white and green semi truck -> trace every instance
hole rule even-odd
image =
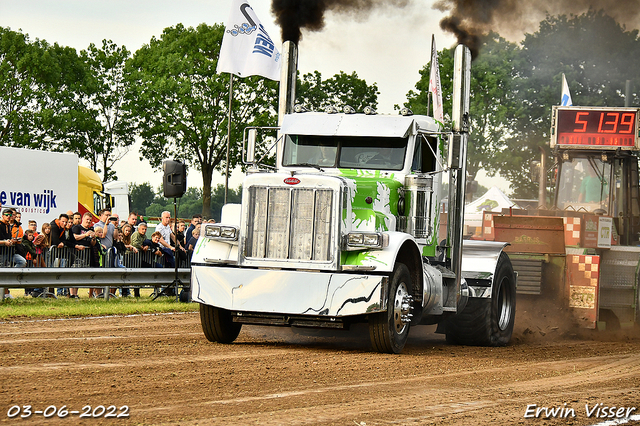
[[[244,179],[242,204],[224,206],[221,223],[205,225],[193,254],[191,284],[192,300],[199,303],[202,327],[207,340],[229,344],[237,338],[243,324],[346,329],[356,323],[368,323],[372,347],[379,352],[401,353],[412,325],[435,324],[451,343],[498,346],[510,342],[515,314],[516,277],[502,242],[462,241],[468,128],[470,61],[469,49],[461,45],[456,49],[452,129],[445,131],[432,117],[412,115],[408,110],[397,116],[356,113],[346,108],[340,113],[293,112],[296,108],[286,106],[280,120],[276,170],[260,170],[253,157],[255,130],[248,131],[247,158],[255,167]],[[446,175],[449,183],[446,238],[438,238],[442,200],[441,188]],[[281,99],[294,97],[281,91]]]

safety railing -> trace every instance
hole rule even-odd
[[[101,287],[163,287],[173,282],[175,277],[174,265],[170,265],[166,254],[158,255],[150,251],[139,250],[137,253],[129,250],[121,254],[111,250],[101,253],[88,249],[81,250],[65,247],[54,247],[44,250],[32,260],[28,255],[26,267],[22,267],[20,259],[16,257],[16,247],[1,246],[0,251],[0,289],[7,288],[74,287],[86,288]],[[178,278],[186,287],[190,283],[190,262],[192,251],[178,253]],[[4,294],[0,294],[1,300]]]
[[[27,261],[26,268],[42,267],[55,268],[85,268],[92,267],[111,268],[115,267],[136,268],[155,268],[174,267],[169,265],[166,255],[157,255],[153,252],[140,250],[136,252],[129,250],[121,254],[111,250],[101,253],[97,253],[89,249],[80,250],[67,247],[53,247],[45,250],[34,258],[30,256],[22,257]],[[17,266],[16,251],[14,246],[1,246],[0,251],[0,268],[11,268]],[[177,251],[178,268],[190,268],[192,251]]]

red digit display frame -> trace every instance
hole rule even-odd
[[[605,148],[634,150],[639,149],[638,140],[639,119],[638,108],[611,108],[603,107],[599,108],[587,107],[554,107],[551,147],[557,145],[567,148],[575,148],[600,149]]]

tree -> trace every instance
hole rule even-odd
[[[217,61],[225,27],[219,23],[212,26],[202,24],[195,28],[186,28],[180,24],[174,27],[166,28],[159,39],[152,38],[150,42],[137,51],[127,65],[127,75],[131,84],[129,97],[131,101],[129,113],[138,119],[137,128],[143,140],[142,155],[149,160],[152,166],[159,167],[163,160],[170,158],[185,162],[203,174],[202,212],[203,216],[210,216],[212,174],[214,170],[223,171],[225,166],[227,135],[229,75],[216,73]],[[275,125],[275,116],[278,84],[256,76],[233,82],[234,96],[231,138],[230,170],[240,162],[241,140],[242,130],[249,125]]]
[[[224,205],[224,186],[220,184],[216,186],[216,187],[212,195],[212,200],[211,207],[212,215],[211,217],[217,221],[221,221],[221,216],[222,208]],[[229,188],[227,199],[227,203],[241,203],[242,199],[242,187],[239,187],[235,190]]]
[[[538,159],[548,143],[552,106],[560,103],[562,73],[566,73],[575,105],[602,106],[620,106],[624,104],[624,88],[626,80],[630,80],[636,89],[631,95],[631,105],[639,102],[640,78],[636,71],[640,65],[640,46],[637,30],[627,31],[602,11],[591,11],[578,16],[547,16],[536,33],[526,35],[520,46],[507,42],[494,32],[484,38],[479,55],[472,65],[471,76],[471,127],[468,168],[469,176],[473,177],[483,168],[490,176],[498,172],[509,181],[515,198],[536,198],[538,184],[528,177],[531,161]],[[450,110],[453,61],[453,52],[447,48],[439,53],[442,88],[446,112]],[[414,91],[409,92],[407,105],[416,113],[426,113],[429,70],[426,65],[420,72],[421,78]]]
[[[87,83],[81,87],[77,110],[77,114],[85,117],[86,123],[69,135],[73,149],[80,157],[88,160],[93,170],[102,174],[104,182],[117,179],[113,166],[117,161],[124,157],[135,140],[135,134],[134,117],[124,114],[126,87],[126,82],[124,78],[124,68],[126,61],[130,56],[130,52],[123,46],[119,47],[111,41],[103,40],[101,50],[91,43],[87,50],[81,51],[81,58],[88,67],[89,75]]]
[[[632,94],[631,105],[638,104],[638,91],[640,80],[637,71],[640,64],[640,42],[638,38],[638,30],[628,31],[604,12],[591,10],[586,13],[568,18],[564,15],[555,17],[549,16],[540,23],[539,30],[533,34],[527,34],[522,44],[522,60],[519,64],[519,77],[516,82],[515,91],[517,98],[512,137],[506,139],[505,148],[497,160],[503,162],[504,175],[510,180],[516,196],[523,198],[534,197],[537,191],[537,184],[524,177],[531,161],[539,158],[541,148],[548,144],[550,135],[551,107],[560,103],[562,73],[565,73],[571,92],[574,105],[595,106],[624,106],[624,89],[626,80],[631,80],[637,91]]]
[[[509,125],[514,104],[513,82],[516,76],[519,51],[517,45],[510,43],[494,32],[483,39],[480,56],[475,60],[471,69],[471,97],[470,106],[471,132],[469,137],[467,171],[469,180],[474,180],[479,170],[486,170],[490,176],[501,170],[501,163],[496,161],[496,156],[503,149],[505,137],[511,133]],[[444,108],[444,112],[451,111],[452,103],[453,73],[453,49],[444,49],[438,53]],[[427,98],[430,74],[430,64],[420,71],[421,77],[416,86],[417,91],[410,91],[407,96],[408,101],[405,105],[418,114],[427,114]]]
[[[202,211],[202,189],[198,188],[189,188],[183,196],[177,201],[178,217],[185,219],[190,219],[193,215]],[[147,202],[146,208],[137,211],[151,217],[159,217],[163,211],[169,211],[173,214],[174,210],[173,201],[165,198],[161,195],[162,189],[158,187],[158,194],[154,193],[149,184],[143,184],[145,194],[147,194],[147,189],[151,190],[151,197],[144,195]],[[210,208],[212,212],[212,216],[205,216],[205,218],[212,218],[220,222],[222,208],[224,204],[224,185],[219,184],[213,189]],[[240,187],[235,190],[229,187],[227,203],[241,203],[242,192],[242,188]],[[136,202],[133,190],[131,195],[135,206]]]
[[[50,45],[44,41],[37,40],[31,43],[27,35],[0,27],[0,145],[41,149],[64,150],[64,146],[60,146],[58,137],[67,125],[65,116],[71,116],[77,99],[76,91],[86,75],[86,69],[73,48]]]
[[[146,210],[154,201],[156,195],[151,186],[149,182],[144,182],[146,183],[138,184],[132,183],[129,188],[129,193],[131,201],[130,209],[140,214],[145,214]]]
[[[355,72],[349,75],[342,71],[327,80],[323,80],[320,71],[313,71],[315,72],[303,75],[302,79],[298,79],[296,91],[296,103],[300,104],[309,110],[314,111],[324,110],[327,106],[334,106],[338,108],[342,108],[347,105],[352,107],[357,111],[361,111],[367,106],[376,107],[379,91],[375,83],[370,86],[363,80],[359,78]]]
[[[0,28],[0,144],[6,146],[19,146],[29,143],[29,131],[33,124],[32,119],[35,111],[32,109],[39,94],[39,82],[37,73],[36,58],[42,55],[37,46],[30,42],[27,35],[12,31],[8,28]]]

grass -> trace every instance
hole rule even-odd
[[[106,301],[102,299],[88,298],[87,289],[79,289],[80,299],[70,299],[66,297],[50,298],[33,298],[29,296],[25,297],[23,289],[12,289],[11,292],[15,299],[6,299],[0,303],[0,320],[8,320],[34,318],[62,318],[113,315],[126,315],[146,313],[185,312],[196,312],[200,306],[196,303],[181,303],[174,297],[161,297],[153,301],[150,296],[152,289],[142,289],[140,298],[131,297],[110,299]]]

